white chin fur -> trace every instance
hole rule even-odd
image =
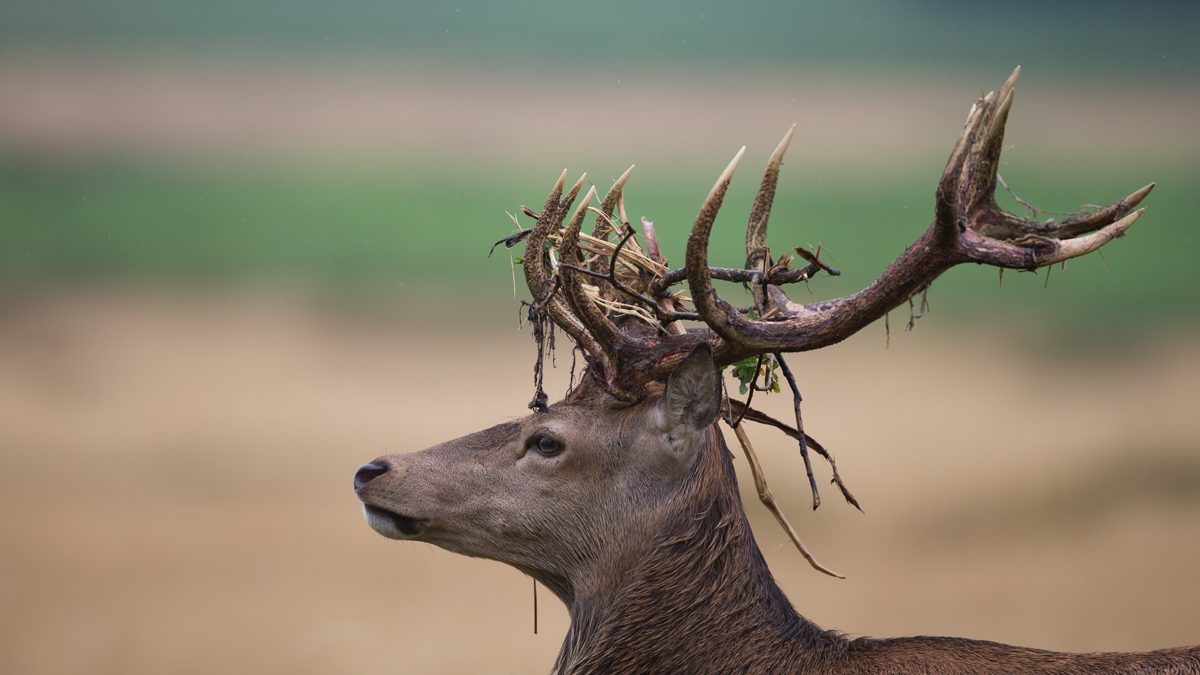
[[[364,504],[363,510],[365,519],[368,525],[378,533],[388,538],[401,540],[408,538],[396,528],[392,519],[384,515],[370,512]]]

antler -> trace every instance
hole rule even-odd
[[[658,262],[608,241],[614,208],[623,203],[623,189],[630,172],[623,174],[604,198],[588,247],[581,244],[581,224],[595,192],[590,191],[565,228],[561,225],[584,178],[560,201],[564,177],[560,177],[528,240],[524,271],[535,303],[544,306],[550,319],[566,331],[585,353],[594,377],[613,394],[628,401],[639,397],[643,384],[663,377],[701,341],[710,344],[721,367],[749,357],[817,349],[842,341],[923,290],[951,266],[971,262],[1005,268],[1031,270],[1090,253],[1125,233],[1143,212],[1133,210],[1154,187],[1153,183],[1102,209],[1057,221],[1036,222],[1005,212],[996,204],[997,167],[1007,118],[1012,105],[1018,67],[999,90],[980,98],[972,107],[937,188],[934,220],[922,235],[862,291],[844,297],[803,304],[790,301],[781,285],[809,279],[817,273],[838,274],[815,254],[799,248],[795,252],[809,264],[792,270],[790,256],[772,257],[766,243],[767,226],[782,160],[796,128],[790,128],[770,157],[747,223],[745,269],[713,268],[708,263],[707,250],[713,223],[745,148],[740,149],[713,186],[701,208],[688,239],[684,268],[651,274]],[[713,279],[748,283],[755,300],[753,311],[734,307],[715,291]],[[694,312],[683,311],[685,299],[670,289],[686,280]],[[614,283],[619,265],[626,269],[637,283]],[[705,326],[679,330],[681,319],[701,320]],[[622,222],[626,242],[631,231],[628,222]],[[650,247],[657,257],[657,240]]]
[[[1012,103],[1018,68],[996,95],[993,91],[973,106],[938,187],[934,220],[924,234],[901,254],[874,282],[858,293],[841,298],[806,304],[792,303],[777,285],[766,286],[767,320],[749,318],[719,297],[712,285],[712,275],[707,263],[707,246],[712,223],[740,156],[739,152],[713,188],[693,228],[687,247],[688,284],[699,315],[726,343],[728,352],[738,355],[811,350],[842,341],[925,288],[944,271],[959,263],[972,262],[1007,268],[1031,270],[1092,252],[1125,232],[1143,212],[1131,210],[1152,190],[1152,183],[1104,209],[1060,222],[1037,223],[1002,211],[995,202],[996,172],[1007,117]]]
[[[838,271],[820,260],[820,250],[793,249],[808,265],[793,270],[789,254],[773,258],[767,244],[767,227],[783,157],[796,130],[790,127],[769,159],[746,226],[746,267],[738,269],[710,267],[706,253],[713,224],[745,149],[739,150],[709,192],[691,229],[683,268],[667,269],[651,222],[642,219],[648,255],[642,254],[625,215],[623,190],[633,166],[617,179],[597,209],[591,207],[596,188],[591,188],[564,228],[563,222],[587,176],[581,177],[563,199],[564,170],[540,214],[524,209],[538,220],[532,231],[505,239],[509,246],[525,236],[524,272],[532,297],[529,313],[538,347],[533,408],[543,410],[547,399],[541,389],[542,355],[554,338],[545,331],[548,321],[564,329],[584,352],[592,378],[620,400],[637,401],[645,384],[664,377],[701,342],[709,344],[719,367],[757,356],[746,402],[728,400],[728,419],[750,460],[759,494],[815,569],[838,576],[815,560],[772,499],[740,421],[748,419],[780,428],[799,442],[816,509],[820,500],[808,453],[810,447],[830,462],[834,482],[850,505],[859,505],[840,478],[831,453],[804,432],[799,386],[781,354],[822,348],[845,339],[924,290],[949,267],[966,262],[1029,270],[1084,255],[1123,235],[1143,212],[1133,210],[1154,187],[1153,182],[1105,208],[1057,221],[1038,222],[1007,213],[996,204],[997,169],[1007,118],[1012,105],[1018,67],[998,91],[987,94],[972,106],[962,132],[951,153],[936,192],[934,219],[924,233],[863,290],[844,297],[804,304],[792,303],[781,286]],[[795,428],[749,407],[763,375],[772,377],[776,364],[786,379],[794,400]],[[753,307],[741,310],[720,297],[713,285],[713,279],[747,284],[754,299]],[[597,213],[591,236],[581,232],[589,208]],[[690,300],[671,290],[686,280]],[[685,320],[701,321],[704,326],[684,328]]]

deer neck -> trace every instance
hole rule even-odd
[[[707,438],[692,481],[675,497],[684,501],[684,508],[666,509],[671,515],[659,523],[647,546],[622,560],[608,575],[612,582],[597,592],[564,597],[571,615],[571,626],[556,664],[557,672],[675,672],[728,671],[745,669],[745,653],[757,653],[771,662],[763,664],[765,670],[794,668],[824,645],[842,642],[840,636],[826,633],[797,613],[772,576],[758,548],[744,513],[728,450],[716,429]],[[722,669],[719,664],[733,656],[730,646],[739,642],[737,661]],[[757,643],[757,649],[747,652],[746,642]]]

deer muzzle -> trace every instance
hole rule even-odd
[[[364,515],[369,526],[383,536],[394,539],[405,539],[417,536],[424,530],[428,523],[428,519],[402,514],[379,505],[372,498],[371,483],[390,472],[392,468],[386,460],[375,460],[359,468],[354,475],[354,487],[356,494],[364,505]]]

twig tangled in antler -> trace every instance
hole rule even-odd
[[[789,537],[798,550],[814,569],[837,578],[845,578],[844,576],[826,567],[816,560],[778,505],[767,484],[764,473],[748,436],[740,424],[733,428],[749,464],[755,484],[757,493],[761,501],[777,520],[781,527]]]

